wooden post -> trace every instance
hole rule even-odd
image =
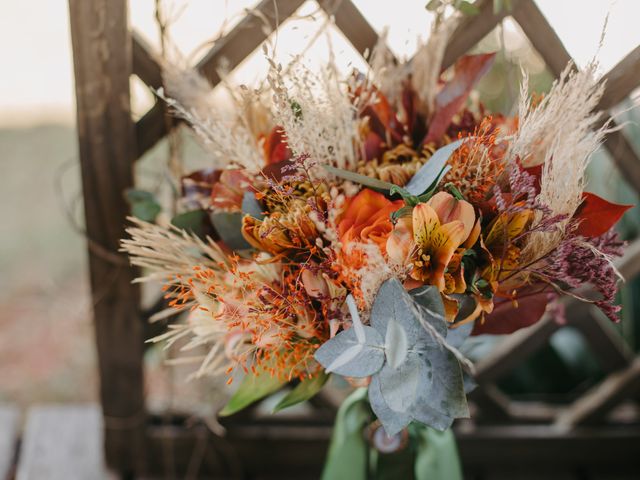
[[[129,210],[122,192],[133,185],[132,168],[136,150],[134,131],[130,108],[129,80],[132,69],[131,37],[129,32],[126,0],[69,0],[69,6],[76,85],[78,137],[89,253],[90,280],[94,307],[94,320],[101,382],[100,393],[105,423],[106,464],[128,477],[143,470],[145,408],[143,392],[143,332],[139,309],[139,289],[131,283],[135,275],[126,258],[118,254],[119,241],[124,235],[125,218]]]

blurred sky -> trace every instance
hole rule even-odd
[[[0,57],[4,61],[0,79],[0,126],[14,126],[53,122],[72,123],[74,114],[73,95],[73,75],[68,26],[67,0],[0,0]],[[605,72],[640,43],[640,28],[636,25],[640,14],[640,0],[538,0],[539,5],[580,66],[596,54],[605,15],[610,12],[609,24],[604,44],[598,57]],[[172,29],[173,41],[187,55],[222,29],[232,26],[244,9],[254,4],[256,0],[165,0],[171,11],[180,15]],[[353,0],[377,30],[390,23],[389,44],[398,55],[409,55],[415,50],[416,36],[428,33],[429,15],[424,8],[426,0],[394,0],[392,11],[387,1]],[[158,45],[156,26],[153,17],[154,0],[130,0],[131,22],[153,45]],[[294,52],[312,36],[318,24],[300,19],[279,36],[279,49],[283,58]],[[361,62],[339,34],[333,40],[334,50],[344,65]],[[255,77],[263,64],[259,54],[256,59],[248,62],[235,77],[243,82]],[[136,87],[137,109],[144,110],[145,96],[143,89]],[[321,39],[311,53],[326,56],[326,41]],[[317,4],[309,1],[300,14],[316,12]],[[517,27],[507,23],[507,33]]]

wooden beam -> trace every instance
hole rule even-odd
[[[320,0],[319,4],[325,10],[328,15],[333,15],[335,19],[335,24],[352,44],[362,56],[367,51],[371,52],[377,43],[379,38],[377,33],[362,14],[358,8],[353,4],[351,0]]]
[[[100,380],[100,396],[106,423],[105,439],[107,460],[111,466],[122,472],[141,472],[144,462],[144,409],[142,357],[143,350],[142,324],[139,314],[139,288],[131,283],[137,272],[129,267],[126,258],[117,254],[120,240],[124,235],[125,218],[129,210],[123,192],[134,184],[132,167],[136,152],[130,105],[129,81],[132,70],[132,43],[128,29],[127,0],[69,0],[70,21],[74,61],[78,135],[86,227],[89,245],[98,245],[88,252]]]
[[[637,194],[640,194],[640,160],[633,147],[622,130],[617,130],[607,134],[603,144],[610,154],[614,163],[620,171],[622,178],[634,189]],[[611,119],[610,128],[617,128],[617,123]]]
[[[487,35],[507,16],[511,13],[505,9],[495,14],[492,0],[479,0],[476,4],[480,12],[476,15],[464,17],[460,24],[453,33],[445,51],[443,59],[443,69],[450,67],[457,59],[463,55]],[[511,2],[514,10],[517,11],[520,6],[520,4],[529,0],[516,0]]]
[[[305,0],[263,0],[225,36],[217,41],[198,63],[196,68],[208,79],[213,89],[220,81],[217,71],[220,60],[224,58],[227,63],[229,69],[233,69],[255,50],[268,36],[268,29],[274,29],[291,15],[303,4]],[[139,158],[167,134],[167,126],[164,119],[165,107],[162,102],[157,102],[136,124],[136,134],[138,141],[137,159]]]
[[[633,358],[633,354],[619,333],[615,331],[610,320],[603,315],[594,305],[583,303],[577,301],[573,303],[573,308],[568,311],[567,318],[568,324],[579,330],[597,357],[600,365],[605,372],[612,372],[626,367]]]
[[[634,89],[640,86],[640,46],[638,46],[617,64],[606,74],[602,77],[606,84],[606,89],[599,105],[599,110],[608,110],[614,107],[631,94]]]
[[[513,17],[518,23],[533,46],[542,57],[550,71],[555,77],[559,77],[561,73],[572,59],[561,40],[546,19],[536,4],[533,0],[523,0],[513,12]]]
[[[454,428],[461,461],[466,470],[476,471],[478,468],[485,472],[495,469],[518,468],[526,472],[539,472],[545,469],[555,470],[561,467],[567,467],[575,471],[585,471],[597,467],[610,467],[611,474],[623,472],[626,476],[615,478],[633,478],[637,473],[637,461],[640,454],[640,429],[636,426],[621,428],[602,426],[591,428],[584,427],[567,432],[552,426],[529,425],[475,426],[471,425],[466,428]],[[545,475],[532,478],[547,478]]]
[[[514,368],[530,355],[546,344],[550,336],[562,327],[546,314],[542,319],[535,324],[525,329],[518,330],[507,337],[486,357],[477,363],[475,379],[480,384],[485,384],[496,380]]]
[[[143,37],[134,30],[131,31],[132,46],[133,74],[137,76],[149,87],[155,89],[162,87],[162,69],[158,59],[154,53],[152,48],[146,42]]]
[[[578,425],[592,424],[603,420],[610,411],[621,402],[634,396],[640,392],[640,356],[624,369],[610,374],[605,380],[575,401],[563,414],[559,416],[555,424],[558,428],[567,429],[573,428]]]

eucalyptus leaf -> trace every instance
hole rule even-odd
[[[387,329],[385,339],[385,351],[387,362],[392,368],[397,369],[406,359],[408,352],[408,341],[407,336],[403,328],[394,319],[390,319],[387,325]]]
[[[444,431],[450,428],[454,420],[455,419],[442,413],[432,408],[427,404],[418,404],[412,411],[413,418],[417,421],[439,431]]]
[[[230,248],[234,250],[242,250],[251,248],[251,245],[243,238],[241,231],[243,214],[240,212],[212,212],[210,216],[211,221],[220,239]]]
[[[255,218],[261,220],[265,217],[262,205],[258,201],[256,197],[254,192],[249,191],[244,193],[242,201],[242,212]]]
[[[421,390],[419,403],[427,405],[437,411],[453,418],[468,417],[469,413],[464,387],[462,372],[459,362],[452,352],[442,347],[428,349],[423,355],[426,361],[430,364],[431,382],[431,388]]]
[[[412,408],[418,399],[418,393],[420,389],[425,387],[426,374],[423,370],[424,364],[416,354],[409,357],[400,369],[396,369],[387,364],[382,368],[377,376],[380,380],[380,385],[382,396],[389,407],[394,411],[402,413],[410,413]]]
[[[467,138],[464,138],[451,143],[437,150],[429,159],[418,171],[407,184],[405,188],[410,194],[418,196],[426,192],[439,177],[451,155]]]
[[[278,403],[274,409],[274,412],[276,412],[305,401],[313,397],[320,391],[327,381],[330,375],[324,372],[320,372],[311,378],[306,378],[302,381]]]
[[[286,382],[280,379],[276,376],[272,376],[267,372],[263,372],[258,375],[251,373],[247,374],[243,379],[241,384],[227,404],[218,414],[220,416],[228,416],[234,414],[259,400],[280,389]]]
[[[163,210],[153,193],[147,191],[130,188],[125,191],[125,196],[127,201],[131,207],[131,214],[140,219],[147,222],[153,222],[158,214]]]
[[[199,209],[201,210],[193,210],[174,216],[171,221],[174,226],[201,237],[203,236],[204,228],[204,222],[206,221],[207,211]]]
[[[447,336],[448,332],[447,322],[445,318],[445,314],[444,305],[442,301],[441,294],[435,286],[423,286],[411,290],[409,294],[419,307],[418,311],[424,315],[424,320],[434,327],[437,332],[444,338]],[[429,343],[433,343],[438,340],[432,339]]]
[[[384,362],[384,355],[383,338],[377,331],[368,326],[363,326],[365,337],[364,344],[359,341],[353,328],[343,331],[323,344],[316,352],[314,358],[329,372],[333,372],[345,376],[360,378],[375,374],[381,368]]]
[[[357,183],[384,193],[388,193],[392,188],[397,186],[391,183],[387,182],[371,177],[354,172],[338,168],[328,165],[323,165],[323,168],[332,174],[336,176],[352,182]]]
[[[411,306],[412,299],[399,280],[395,278],[391,278],[383,283],[379,289],[372,307],[371,314],[371,324],[380,334],[386,337],[387,333],[388,321],[392,319],[399,324],[406,334],[408,348],[412,348],[424,334],[424,330],[416,320],[414,312]]]
[[[454,348],[459,349],[464,342],[470,335],[472,331],[475,323],[471,321],[456,327],[449,328],[447,333],[446,340],[448,344]]]
[[[369,400],[372,410],[383,426],[388,436],[392,436],[398,433],[407,426],[411,422],[412,418],[408,413],[402,413],[393,411],[387,404],[382,394],[380,384],[380,380],[378,376],[373,376],[369,388]]]

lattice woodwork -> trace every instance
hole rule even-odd
[[[93,294],[96,305],[94,312],[102,383],[101,398],[105,419],[107,460],[114,470],[133,476],[145,472],[220,473],[236,479],[251,473],[266,478],[314,478],[320,468],[331,428],[331,402],[322,396],[313,404],[321,407],[315,417],[303,419],[256,419],[247,414],[229,420],[227,438],[213,436],[202,424],[186,428],[177,417],[174,426],[146,422],[142,393],[142,330],[137,290],[128,284],[135,274],[116,254],[126,212],[121,191],[133,185],[132,164],[180,122],[173,118],[168,123],[163,103],[157,102],[135,125],[129,111],[128,76],[134,74],[153,90],[162,87],[161,67],[153,51],[136,32],[127,31],[126,0],[69,0],[78,104],[78,123]],[[472,395],[480,422],[461,422],[456,428],[463,463],[470,472],[485,472],[490,462],[500,462],[501,468],[535,466],[542,460],[556,467],[625,465],[640,453],[640,428],[637,416],[632,426],[621,429],[608,423],[607,417],[620,403],[637,398],[640,388],[640,359],[632,354],[609,323],[587,305],[569,302],[568,324],[580,331],[608,374],[604,380],[566,408],[539,402],[511,402],[494,383],[547,343],[550,337],[564,326],[545,318],[530,328],[507,337],[497,348],[477,365],[478,388]],[[495,14],[491,0],[478,0],[479,15],[465,18],[446,49],[443,66],[447,67],[490,32],[506,17],[512,16],[556,77],[572,58],[533,0],[512,0],[513,9]],[[232,70],[267,38],[262,23],[265,18],[272,28],[288,19],[305,1],[301,0],[277,0],[277,20],[274,0],[261,0],[256,7],[260,15],[249,15],[204,55],[196,66],[214,87],[220,81],[215,68],[223,57]],[[319,0],[320,6],[335,18],[335,24],[361,53],[373,47],[379,36],[350,0]],[[615,107],[640,85],[640,45],[603,77],[607,87],[599,108],[605,112]],[[621,130],[608,135],[605,145],[627,182],[640,194],[640,160]],[[640,274],[640,241],[633,242],[618,266],[628,280]],[[145,463],[145,453],[161,462]],[[294,447],[297,454],[294,460],[287,452]]]

